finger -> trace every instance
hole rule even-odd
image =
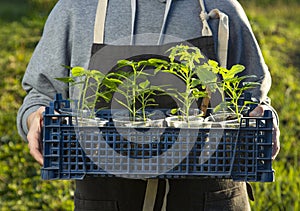
[[[252,117],[258,117],[263,116],[264,112],[264,107],[262,105],[258,105],[254,110],[249,113],[249,116]]]
[[[41,165],[43,165],[43,156],[41,152],[41,148],[40,147],[32,146],[33,145],[29,146],[31,156]]]
[[[36,161],[38,161],[39,164],[43,165],[42,147],[41,140],[41,130],[40,125],[36,123],[36,122],[40,120],[35,120],[32,125],[32,126],[29,131],[27,137],[28,141],[28,145],[30,152],[30,153]]]
[[[273,135],[272,139],[273,138],[272,154],[272,159],[274,160],[277,156],[280,150],[280,131],[277,125],[277,123],[274,127]]]
[[[28,145],[30,152],[30,153],[37,162],[41,165],[43,165],[42,146],[42,133],[43,117],[43,113],[45,109],[44,107],[40,107],[35,113],[34,112],[30,121],[30,126],[29,131],[27,135]]]

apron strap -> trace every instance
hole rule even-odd
[[[132,12],[130,13],[132,13],[131,22],[131,32],[130,45],[133,45],[134,43],[135,26],[136,14],[136,0],[131,0],[131,8]]]
[[[143,209],[142,211],[153,211],[154,209],[155,202],[157,193],[158,185],[158,179],[147,179],[146,193],[145,194],[144,200]]]
[[[217,9],[213,9],[215,10],[211,10],[208,15],[211,18],[218,18],[219,20],[218,39],[218,56],[220,64],[220,66],[227,68],[228,47],[229,35],[228,16],[224,13]]]
[[[212,32],[208,24],[207,20],[211,18],[214,19],[219,19],[218,40],[218,56],[220,64],[223,68],[227,66],[228,49],[229,33],[229,21],[228,16],[224,13],[217,9],[212,10],[207,14],[204,2],[204,0],[199,0],[199,1],[201,8],[200,19],[202,20],[203,26],[202,32],[202,36],[212,36]]]
[[[163,41],[163,36],[165,29],[168,16],[171,7],[172,1],[173,0],[164,0],[160,2],[164,3],[165,1],[166,5],[164,15],[164,17],[160,33],[159,38],[157,44],[157,45],[161,45]],[[134,45],[134,40],[135,28],[136,10],[136,0],[131,0],[132,17],[131,26],[131,38],[130,45]]]
[[[208,21],[208,17],[209,18],[207,13],[206,10],[204,2],[204,0],[199,0],[199,1],[201,8],[200,17],[202,21],[203,25],[202,30],[202,36],[212,36],[212,32],[209,25],[208,24],[207,19]]]
[[[161,211],[167,211],[167,198],[169,191],[170,188],[169,181],[168,179],[165,179],[166,184],[164,197],[163,202],[162,208]]]
[[[157,192],[158,186],[158,181],[160,181],[156,178],[152,179],[147,179],[147,184],[143,207],[142,211],[153,211],[154,209]],[[169,181],[168,179],[165,179],[165,184],[166,184],[165,188],[165,192],[163,200],[163,204],[161,210],[162,211],[167,211],[167,198],[169,191],[170,188]]]
[[[99,0],[98,2],[95,20],[94,33],[94,43],[99,44],[103,44],[104,42],[104,31],[106,15],[107,10],[108,0]],[[163,40],[163,34],[165,30],[167,19],[171,6],[172,0],[166,0],[166,4],[163,22],[162,25],[159,37],[157,44],[159,45],[162,44]],[[136,12],[137,5],[136,4],[136,0],[131,0],[131,8],[132,12],[131,23],[131,34],[130,45],[133,45],[134,43],[135,26]]]
[[[101,44],[105,43],[104,42],[104,30],[106,14],[107,8],[108,0],[99,0],[98,2],[96,14],[95,20],[94,33],[94,43]]]
[[[166,0],[166,5],[165,9],[164,18],[160,33],[158,43],[156,44],[161,45],[163,41],[163,35],[165,31],[166,24],[168,16],[171,6],[172,0]]]

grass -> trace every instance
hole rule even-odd
[[[30,155],[27,145],[17,134],[16,124],[15,119],[17,111],[21,104],[25,94],[21,87],[21,80],[33,50],[40,38],[45,18],[44,12],[38,12],[32,16],[28,14],[28,8],[33,8],[25,1],[18,1],[14,0],[6,1],[1,0],[0,5],[0,67],[1,65],[0,96],[0,211],[23,210],[72,210],[73,206],[72,196],[74,188],[72,182],[68,181],[55,181],[49,182],[41,181],[40,176],[40,167],[33,159]]]
[[[27,144],[19,138],[16,131],[15,116],[25,94],[21,87],[21,80],[33,50],[40,37],[45,19],[53,0],[0,0],[0,63],[1,69],[0,94],[0,210],[73,210],[72,200],[74,187],[72,182],[66,181],[40,181],[40,167],[29,154]],[[300,78],[300,26],[300,5],[299,1],[274,1],[251,1],[243,0],[242,3],[250,19],[252,27],[262,49],[263,54],[268,65],[273,79],[273,85],[269,95],[273,100],[272,104],[280,114],[281,133],[281,151],[273,166],[276,179],[275,183],[253,183],[256,201],[251,203],[252,209],[260,211],[269,210],[300,210],[299,198],[300,182],[300,161],[299,157],[300,147],[298,143],[300,136],[300,91],[298,79]]]
[[[300,90],[298,79],[300,78],[300,64],[299,60],[300,56],[300,42],[299,38],[300,34],[300,29],[299,25],[300,19],[300,3],[291,3],[287,5],[276,3],[272,6],[262,7],[250,2],[244,2],[244,6],[251,21],[252,26],[257,37],[267,64],[268,64],[273,80],[272,88],[270,92],[270,96],[273,100],[272,104],[276,109],[280,115],[281,141],[281,150],[279,156],[273,163],[273,167],[276,171],[276,179],[275,183],[253,183],[257,200],[252,205],[253,210],[300,210],[299,200],[300,196],[299,192],[300,186],[300,167],[300,159],[299,154],[300,148],[297,142],[300,138],[300,116],[299,112]]]
[[[28,2],[27,4],[26,1],[16,0],[3,0],[1,1],[0,14],[0,20],[8,22],[17,21],[21,18],[21,17],[26,15],[29,8]]]

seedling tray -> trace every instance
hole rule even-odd
[[[82,179],[87,176],[120,177],[141,179],[148,178],[201,178],[206,177],[229,178],[235,181],[251,181],[270,182],[274,180],[274,172],[272,168],[272,112],[265,112],[265,117],[254,118],[244,117],[239,128],[225,128],[221,127],[205,128],[171,128],[167,127],[149,128],[115,127],[111,115],[111,110],[103,110],[98,113],[99,117],[107,119],[107,124],[101,127],[93,126],[78,126],[75,115],[69,114],[57,113],[61,108],[70,108],[70,101],[62,99],[61,95],[57,95],[55,100],[46,109],[44,116],[43,146],[44,164],[41,171],[41,175],[43,180],[58,179]]]

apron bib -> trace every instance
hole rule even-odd
[[[207,58],[211,59],[216,60],[213,38],[211,37],[201,37],[190,40],[159,45],[118,45],[94,44],[92,51],[93,51],[89,66],[89,69],[93,69],[100,70],[105,74],[109,72],[114,71],[124,70],[127,68],[118,68],[116,64],[119,60],[123,60],[123,59],[136,61],[145,60],[152,58],[158,58],[168,60],[168,53],[165,52],[172,47],[181,44],[191,46],[195,46],[201,49],[202,54],[204,54]],[[152,85],[158,86],[169,85],[177,86],[181,83],[183,87],[182,81],[178,78],[171,74],[162,73],[158,73],[156,76],[148,78]],[[153,97],[158,105],[154,108],[171,108],[178,107],[176,101],[172,97],[165,95],[161,95],[156,100],[156,96]],[[109,108],[114,108],[112,109],[122,108],[117,103],[109,104],[104,101],[99,100],[97,104],[98,109],[102,107]],[[199,101],[198,106],[199,108]]]

